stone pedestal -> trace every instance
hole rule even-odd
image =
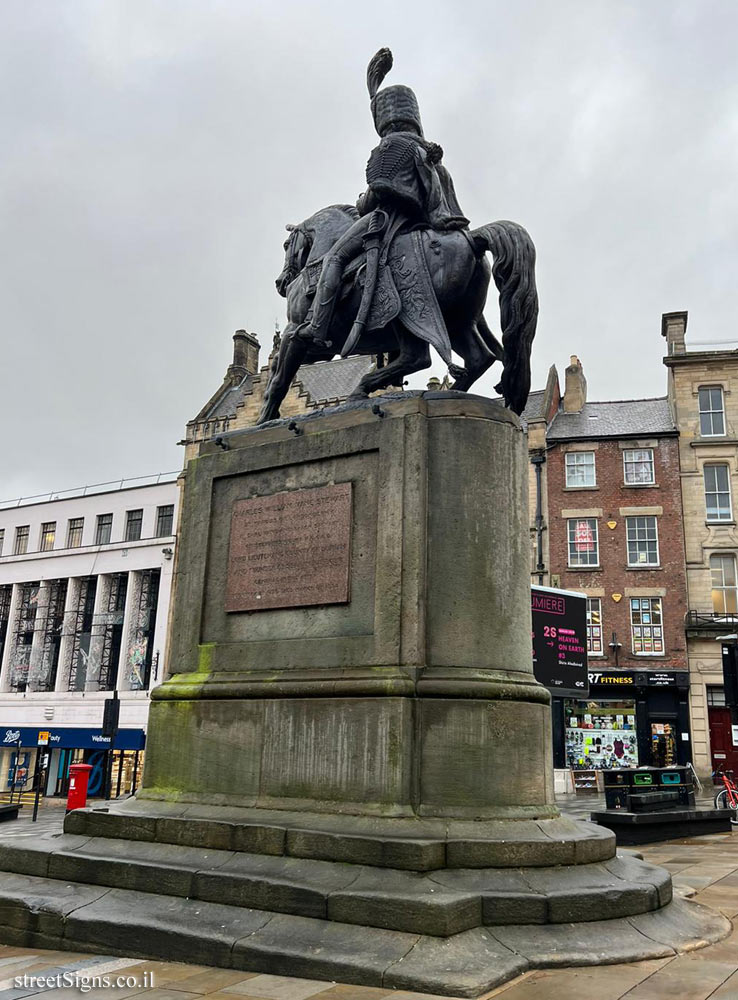
[[[616,852],[613,832],[558,816],[553,801],[548,694],[532,677],[525,441],[517,418],[489,400],[452,393],[412,393],[230,435],[187,466],[168,680],[153,693],[143,789],[129,802],[69,813],[63,835],[0,843],[0,886],[0,942],[27,947],[114,953],[464,997],[477,997],[530,968],[663,958],[719,939],[731,931],[728,920],[696,904],[673,899],[670,873]]]
[[[548,692],[533,678],[530,641],[527,449],[519,420],[497,402],[462,394],[426,393],[381,400],[379,414],[369,404],[300,421],[297,436],[283,424],[228,435],[226,451],[212,443],[187,467],[168,680],[153,692],[142,797],[226,805],[407,817],[520,818],[554,816]],[[294,569],[294,557],[269,526],[287,503],[288,544],[301,552],[304,569]],[[329,535],[320,507],[325,503],[335,522]]]

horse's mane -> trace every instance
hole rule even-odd
[[[352,221],[356,221],[360,217],[358,211],[354,205],[346,204],[336,204],[324,207],[316,212],[303,222],[299,228],[309,231],[314,230],[316,223],[320,224],[328,217],[332,215],[339,214],[343,216],[348,216]]]
[[[338,209],[351,216],[354,221],[358,220],[359,217],[359,213],[355,205],[345,204],[338,204],[328,207],[332,209]]]

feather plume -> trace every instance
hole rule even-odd
[[[390,49],[385,47],[380,49],[372,58],[367,69],[367,87],[371,98],[373,99],[387,74],[393,66],[393,58]]]

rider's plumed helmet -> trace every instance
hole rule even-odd
[[[379,135],[383,135],[389,126],[393,125],[395,129],[413,131],[422,136],[423,134],[418,102],[413,90],[403,85],[395,85],[379,90],[382,81],[393,65],[392,52],[387,48],[381,48],[370,61],[367,71],[367,85],[371,99],[371,108],[376,130]]]

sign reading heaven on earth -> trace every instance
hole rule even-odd
[[[352,484],[343,484],[278,493],[274,495],[237,501],[233,505],[228,560],[225,611],[231,612],[345,603],[349,602],[349,581],[352,505]]]

